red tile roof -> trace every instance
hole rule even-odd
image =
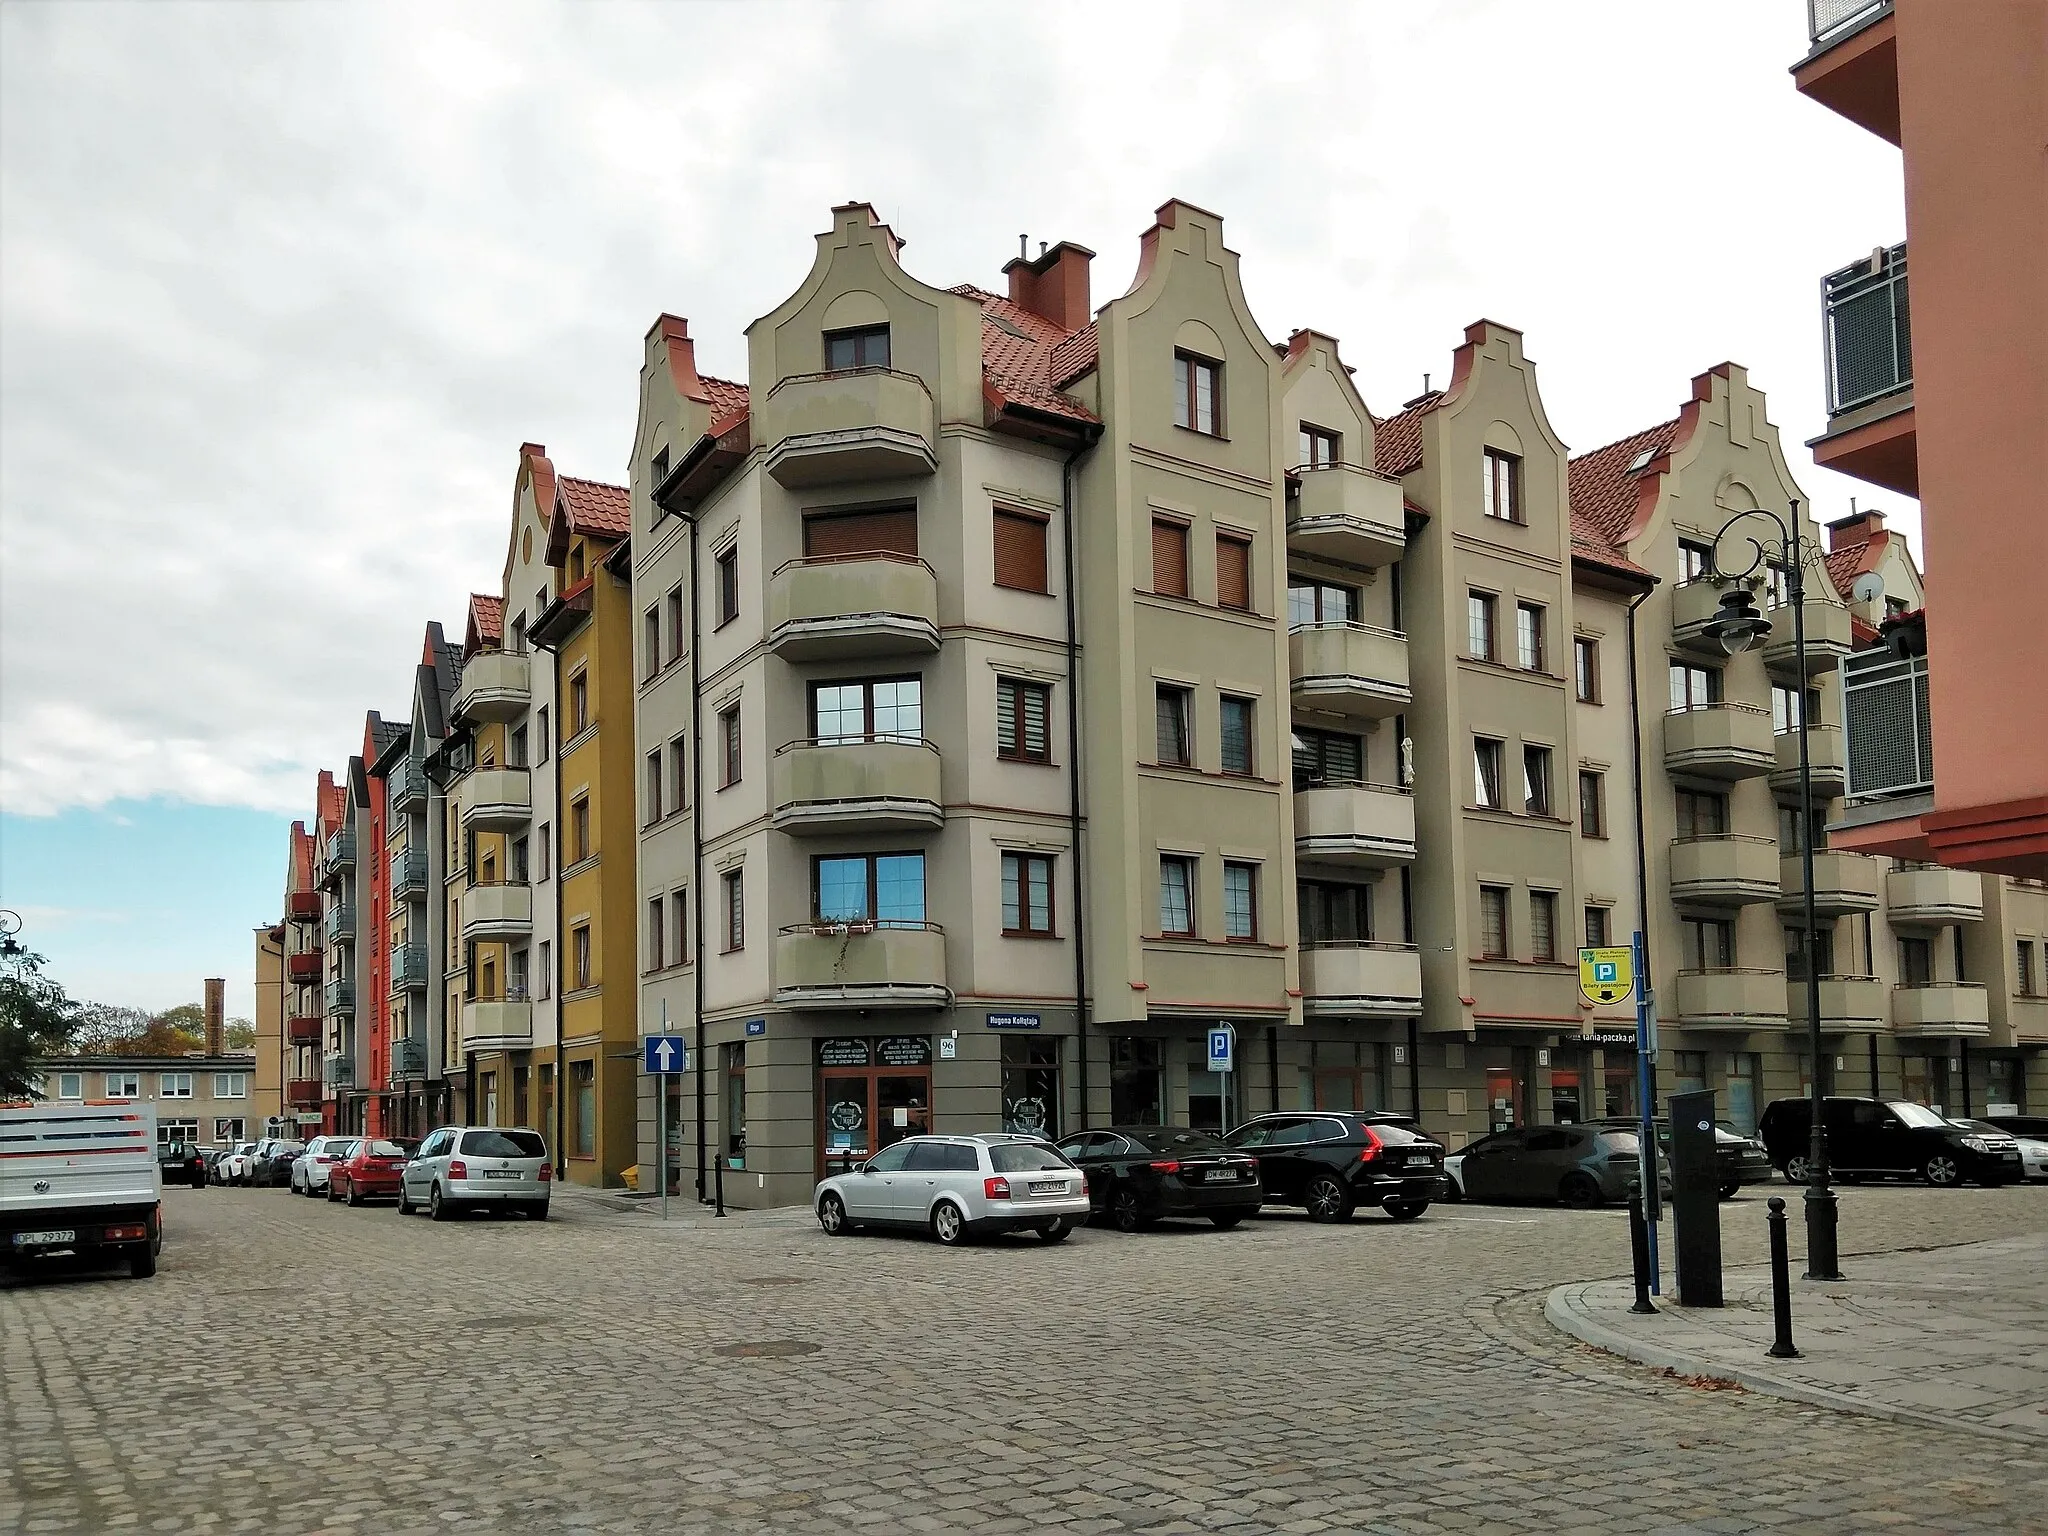
[[[630,499],[628,488],[562,475],[558,479],[559,493],[569,512],[571,532],[614,538],[624,537],[631,532]]]
[[[745,383],[726,380],[700,374],[700,380],[707,388],[710,395],[711,413],[710,436],[722,436],[748,412],[750,401],[749,387]]]
[[[470,600],[471,612],[470,617],[482,642],[494,646],[502,643],[503,600],[498,596],[485,594],[472,594]]]
[[[1640,506],[1641,482],[1648,469],[1671,450],[1680,422],[1675,418],[1569,460],[1569,493],[1574,553],[1599,564],[1637,574],[1647,574],[1622,551]]]
[[[1398,476],[1407,474],[1419,466],[1422,456],[1422,419],[1441,405],[1447,397],[1441,392],[1434,392],[1411,404],[1396,415],[1375,423],[1374,438],[1375,464],[1381,473]]]
[[[334,781],[331,772],[323,770],[319,780],[316,795],[316,814],[322,836],[340,827],[346,812],[346,793],[344,787]]]
[[[1851,598],[1854,580],[1859,575],[1876,569],[1886,548],[1889,532],[1880,529],[1864,541],[1846,548],[1827,552],[1823,557],[1829,577],[1838,594],[1845,599]]]
[[[1050,359],[1050,381],[1055,388],[1064,389],[1076,380],[1097,367],[1099,362],[1099,335],[1096,324],[1092,319],[1088,325],[1066,337],[1053,348]]]
[[[1092,325],[1084,332],[1068,333],[1056,324],[1000,296],[964,283],[950,291],[975,300],[982,308],[984,378],[1002,404],[1013,404],[1082,423],[1093,423],[1098,419],[1076,400],[1055,388],[1053,357],[1056,348],[1072,336],[1092,333]]]

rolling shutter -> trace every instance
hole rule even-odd
[[[1183,524],[1155,518],[1152,524],[1153,590],[1158,593],[1186,597],[1188,593],[1187,564],[1187,530]]]
[[[804,519],[804,557],[819,558],[876,553],[891,553],[915,558],[918,554],[917,520],[914,506],[853,513],[809,516]]]
[[[998,508],[994,514],[994,582],[1000,586],[1041,593],[1047,592],[1047,523],[1045,519]]]
[[[1250,610],[1250,544],[1245,540],[1219,535],[1217,541],[1217,603],[1222,607],[1243,610]]]

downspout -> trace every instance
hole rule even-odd
[[[1641,961],[1642,975],[1637,978],[1638,987],[1649,990],[1652,968],[1647,871],[1647,836],[1644,817],[1643,757],[1637,637],[1637,610],[1655,588],[1647,587],[1628,603],[1626,615],[1631,742],[1632,793],[1635,822],[1636,890],[1638,905],[1638,920],[1643,939]],[[1638,1065],[1645,1098],[1640,1114],[1645,1121],[1652,1116],[1656,1099],[1656,1062],[1650,1059]]]
[[[563,1035],[562,979],[566,971],[566,935],[563,928],[564,908],[561,853],[565,844],[564,829],[560,821],[560,743],[553,741],[547,743],[549,771],[556,784],[554,833],[547,851],[552,868],[548,872],[554,891],[554,952],[552,958],[553,975],[549,978],[550,998],[556,1004],[557,1018],[553,1051],[555,1177],[558,1182],[566,1180],[566,1101],[567,1089]],[[561,699],[559,692],[559,651],[533,635],[529,628],[529,638],[536,651],[546,651],[557,658],[557,689],[549,715],[550,729],[559,731]],[[472,1057],[469,1093],[474,1107],[477,1089]]]
[[[1062,467],[1062,534],[1064,567],[1064,613],[1066,633],[1066,707],[1069,743],[1069,821],[1073,894],[1075,1034],[1077,1039],[1080,1128],[1086,1130],[1091,1123],[1085,929],[1086,898],[1082,867],[1082,814],[1077,609],[1077,564],[1074,531],[1073,470],[1079,458],[1093,446],[1093,436],[1067,455]]]
[[[689,517],[690,644],[691,710],[689,734],[692,779],[690,824],[693,900],[693,990],[695,1017],[695,1184],[700,1205],[705,1202],[705,1142],[706,1082],[704,1002],[704,908],[709,895],[702,878],[703,842],[701,819],[703,803],[700,626],[698,574],[698,521],[694,515]],[[666,1191],[666,1147],[659,1149],[657,1159]]]

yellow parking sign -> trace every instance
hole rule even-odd
[[[1632,949],[1625,947],[1599,947],[1578,950],[1581,991],[1587,999],[1597,1004],[1610,1004],[1630,996],[1634,986]]]

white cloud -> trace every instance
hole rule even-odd
[[[1122,290],[1152,208],[1178,194],[1225,213],[1257,314],[1276,338],[1305,323],[1338,333],[1374,407],[1397,407],[1482,313],[1524,328],[1558,429],[1583,449],[1673,413],[1693,374],[1728,356],[1749,365],[1824,516],[1861,488],[1812,469],[1798,442],[1820,428],[1819,275],[1903,230],[1896,153],[1795,95],[1784,70],[1802,50],[1798,7],[1466,3],[1431,7],[1039,4],[1028,12],[922,6],[0,7],[0,719],[0,800],[25,814],[150,795],[305,812],[314,772],[359,749],[363,709],[405,710],[424,621],[459,624],[467,591],[495,586],[518,442],[541,440],[568,472],[618,478],[629,442],[640,337],[661,308],[689,314],[707,368],[743,373],[742,328],[795,286],[832,202],[867,197],[909,238],[908,264],[932,281],[994,284],[1020,230],[1098,248],[1097,298]]]

